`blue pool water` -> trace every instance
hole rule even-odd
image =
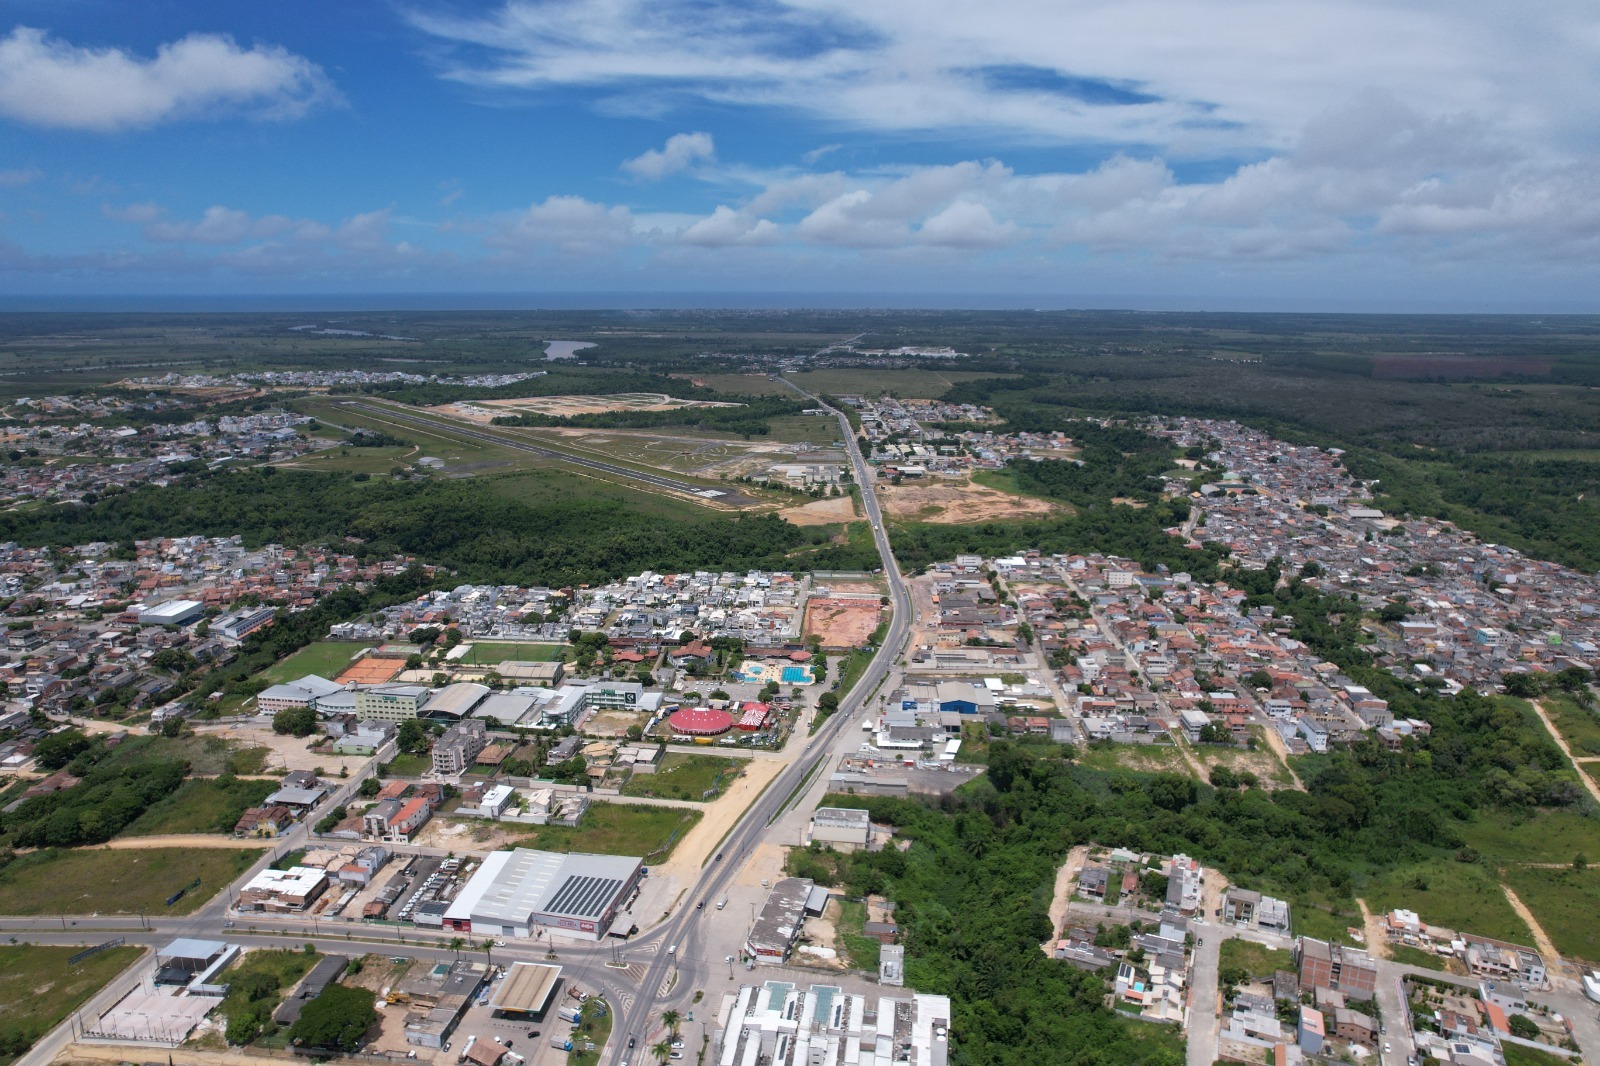
[[[798,684],[810,682],[812,678],[810,667],[788,666],[782,669],[782,681],[785,683]]]

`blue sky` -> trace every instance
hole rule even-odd
[[[1155,305],[1600,310],[1600,6],[1576,0],[1297,0],[750,0],[279,1],[268,5],[148,0],[0,0],[0,295],[519,292],[901,292],[962,303],[1025,292],[1073,306],[1075,297],[1114,293]]]

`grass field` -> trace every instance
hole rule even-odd
[[[1532,945],[1531,934],[1526,925],[1512,910],[1496,880],[1477,864],[1460,863],[1450,859],[1439,859],[1397,868],[1371,880],[1364,893],[1372,912],[1385,913],[1398,907],[1416,911],[1424,922],[1447,927],[1455,930],[1526,945]]]
[[[280,465],[293,468],[323,472],[337,472],[387,474],[398,467],[407,467],[424,452],[414,446],[391,446],[375,448],[343,447],[316,452]]]
[[[18,945],[0,947],[0,1030],[18,1029],[30,1043],[37,1040],[86,1001],[143,953],[143,947],[121,947],[108,950],[70,966],[67,960],[83,949],[75,946],[57,947]],[[0,1051],[0,1066],[11,1063],[19,1056]]]
[[[760,396],[797,396],[795,392],[780,381],[763,374],[716,374],[702,375],[683,375],[720,392],[739,395]]]
[[[1447,969],[1445,961],[1442,957],[1432,952],[1408,945],[1398,944],[1390,946],[1390,954],[1394,962],[1403,965],[1431,969],[1443,972]]]
[[[258,773],[270,749],[259,747],[236,748],[229,740],[215,736],[187,735],[175,739],[151,735],[134,735],[126,739],[105,757],[100,765],[110,767],[128,766],[152,758],[182,760],[188,762],[192,775],[213,776],[229,771],[236,774]]]
[[[707,513],[704,507],[680,498],[628,488],[622,484],[561,469],[550,468],[483,478],[481,484],[496,494],[532,506],[571,499],[591,499],[613,501],[639,512],[674,519],[692,520],[705,518]]]
[[[214,833],[232,829],[223,822],[235,822],[244,808],[257,806],[280,785],[276,781],[247,779],[234,781],[231,786],[221,786],[212,778],[190,778],[175,792],[154,804],[124,830],[123,836]]]
[[[492,665],[508,660],[543,662],[558,658],[564,646],[559,644],[535,643],[503,643],[483,641],[473,641],[471,649],[461,662],[474,665]]]
[[[866,912],[866,904],[845,899],[840,901],[840,916],[837,927],[837,947],[852,968],[860,970],[877,971],[879,964],[881,942],[863,934]]]
[[[1502,1045],[1506,1066],[1570,1066],[1575,1060],[1549,1052],[1505,1042]]]
[[[742,772],[743,760],[696,754],[668,754],[655,773],[634,774],[622,789],[624,795],[696,801],[704,801],[704,793],[714,788],[723,791]]]
[[[315,674],[331,680],[337,674],[366,646],[343,642],[321,641],[310,644],[262,671],[260,677],[276,684],[298,679],[308,674]]]
[[[89,849],[40,851],[20,857],[0,870],[0,915],[116,914],[181,915],[195,911],[261,856],[258,850],[160,848],[131,850]],[[198,877],[202,883],[169,909],[164,901]]]
[[[1591,868],[1580,871],[1569,868],[1522,868],[1507,868],[1504,875],[1508,884],[1533,914],[1539,924],[1565,957],[1600,962],[1600,926],[1595,916],[1600,913],[1600,868]]]
[[[587,811],[577,827],[551,826],[534,827],[531,833],[517,842],[518,846],[561,852],[577,852],[650,857],[653,862],[660,862],[702,816],[701,812],[669,808],[637,806],[595,802]]]
[[[1543,809],[1524,816],[1502,811],[1481,811],[1472,822],[1460,824],[1457,830],[1465,843],[1478,850],[1489,865],[1499,866],[1527,863],[1568,863],[1580,853],[1600,863],[1600,818],[1568,809]]]
[[[568,1058],[568,1066],[596,1066],[605,1050],[613,1026],[613,1011],[608,1009],[603,1015],[597,1008],[598,1000],[592,999],[581,1008],[579,1028],[572,1035],[573,1049]],[[595,1045],[593,1051],[584,1050],[586,1043]]]
[[[800,387],[823,394],[840,395],[859,395],[871,398],[889,394],[906,399],[921,398],[930,399],[939,397],[953,385],[964,381],[993,377],[1006,377],[1010,375],[966,372],[895,369],[825,369],[788,375]]]
[[[401,753],[383,767],[383,773],[388,776],[403,777],[417,777],[432,767],[431,757],[424,755]]]
[[[1146,745],[1097,742],[1082,750],[1077,761],[1086,768],[1104,771],[1123,770],[1150,773],[1164,772],[1190,774],[1190,769],[1177,748],[1172,744]]]
[[[1221,945],[1219,959],[1219,971],[1234,968],[1242,969],[1253,978],[1268,978],[1277,970],[1294,970],[1292,953],[1287,950],[1271,949],[1256,943],[1236,938],[1230,938]]]
[[[1569,700],[1562,698],[1547,698],[1541,701],[1541,705],[1575,756],[1600,756],[1600,717]]]

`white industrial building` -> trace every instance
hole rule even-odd
[[[853,1066],[946,1066],[949,1058],[950,999],[943,995],[911,994],[899,997],[850,994],[838,986],[812,985],[807,991],[792,983],[773,980],[726,994],[717,1015],[718,1034],[714,1062],[719,1066],[805,1066],[815,1063],[849,1063]]]
[[[606,934],[645,873],[639,858],[574,853],[568,854],[520,849],[490,853],[444,914],[444,927],[485,936],[531,937],[536,929],[548,929],[596,941]]]

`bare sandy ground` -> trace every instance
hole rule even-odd
[[[708,805],[704,816],[677,846],[664,864],[652,868],[651,877],[673,878],[678,884],[685,885],[692,883],[722,840],[761,792],[781,771],[785,764],[779,760],[751,760],[745,771],[724,795]]]
[[[526,412],[559,417],[620,411],[657,411],[696,406],[738,406],[732,404],[677,399],[663,394],[632,393],[613,396],[574,395],[482,400],[463,404],[453,403],[427,408],[435,413],[487,424],[498,410],[509,413]],[[484,413],[485,409],[491,409],[491,413]]]
[[[1054,938],[1061,932],[1071,895],[1071,888],[1086,861],[1090,849],[1085,844],[1071,848],[1065,862],[1057,871],[1052,899],[1048,910]],[[1048,943],[1043,947],[1047,954],[1052,952],[1054,946]]]
[[[364,766],[370,757],[366,756],[344,756],[311,752],[307,747],[309,739],[276,734],[267,726],[228,724],[209,724],[201,722],[194,723],[197,733],[235,741],[242,747],[260,746],[271,749],[264,762],[268,773],[296,770],[313,770],[321,767],[324,777],[338,779],[341,768],[353,774]]]
[[[854,498],[850,496],[817,500],[797,507],[788,508],[780,512],[781,516],[797,526],[821,525],[852,521],[857,517],[857,513]]]
[[[872,601],[863,602],[827,599],[813,599],[807,604],[803,630],[806,635],[818,635],[824,647],[832,648],[857,647],[863,644],[878,626],[882,613],[881,605]]]
[[[1040,517],[1056,512],[1058,508],[1046,501],[1011,494],[976,484],[956,485],[929,483],[929,484],[878,485],[879,498],[884,510],[890,517],[944,524],[962,524],[1001,519]]]

